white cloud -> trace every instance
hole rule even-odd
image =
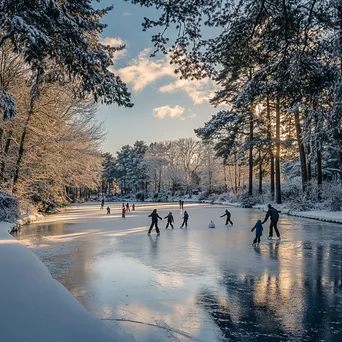
[[[191,80],[182,80],[178,79],[166,85],[159,88],[159,92],[166,93],[185,92],[192,100],[194,104],[200,104],[205,102],[209,102],[210,98],[214,97],[215,90],[215,86],[214,82],[208,79],[189,81]]]
[[[123,15],[126,16],[130,16],[133,14],[129,12],[123,12]]]
[[[192,100],[194,104],[200,104],[208,101],[214,94],[217,87],[214,82],[208,79],[189,81],[191,80],[180,80],[178,75],[174,73],[174,67],[170,63],[169,57],[165,56],[158,59],[150,58],[151,50],[147,48],[140,52],[137,58],[132,60],[127,67],[115,71],[122,78],[124,82],[131,84],[134,92],[138,92],[142,90],[147,86],[167,77],[172,79],[172,81],[166,85],[159,87],[159,91],[163,93],[171,93],[182,92],[187,94]]]
[[[174,107],[173,108],[167,105],[165,106],[164,106],[156,108],[153,109],[153,116],[160,119],[163,119],[167,117],[174,118],[181,118],[182,120],[182,117],[185,112],[185,108],[181,107],[182,106],[177,105]]]
[[[119,47],[123,45],[126,45],[127,47],[127,43],[120,38],[118,37],[104,37],[99,40],[101,44],[112,47]],[[114,61],[124,57],[127,53],[127,49],[125,48],[121,50],[115,52],[114,55],[113,59]]]
[[[151,49],[147,48],[140,52],[137,58],[132,60],[127,67],[122,68],[117,70],[117,74],[122,78],[124,82],[132,84],[133,88],[133,91],[138,92],[144,89],[147,85],[151,84],[164,77],[168,76],[174,77],[174,70],[168,62],[167,64],[165,59],[158,59],[160,60],[150,59]]]

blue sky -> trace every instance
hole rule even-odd
[[[99,120],[104,121],[108,134],[106,140],[103,145],[103,149],[114,154],[123,144],[132,144],[137,140],[143,140],[147,142],[170,140],[187,137],[195,137],[193,130],[202,126],[218,110],[208,104],[208,100],[214,90],[214,84],[210,80],[196,81],[188,81],[180,80],[174,75],[172,66],[168,62],[168,58],[160,54],[153,58],[149,57],[152,47],[151,38],[151,31],[143,32],[141,24],[145,15],[149,17],[157,12],[152,9],[147,9],[122,1],[117,1],[113,11],[104,17],[104,21],[108,26],[101,37],[104,43],[115,46],[121,42],[126,43],[126,49],[119,52],[115,59],[114,72],[119,75],[127,84],[132,94],[133,108],[122,108],[115,105],[107,106],[100,106],[98,113]],[[101,8],[112,4],[114,0],[105,0],[100,3]]]

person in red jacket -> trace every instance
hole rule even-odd
[[[122,208],[122,218],[125,218],[126,210],[124,205]]]

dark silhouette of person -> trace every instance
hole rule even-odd
[[[231,214],[228,210],[227,208],[225,211],[225,214],[219,217],[221,217],[221,218],[225,216],[226,216],[226,221],[225,225],[228,225],[228,223],[232,223],[230,224],[233,225],[233,222],[231,220]]]
[[[189,216],[187,212],[188,211],[185,211],[183,217],[183,222],[180,228],[183,228],[184,224],[187,229],[187,225]]]
[[[153,228],[155,226],[156,231],[158,237],[160,234],[160,232],[158,226],[158,218],[162,220],[162,218],[158,215],[157,210],[158,209],[154,209],[153,212],[147,217],[151,217],[152,221],[151,225],[148,232],[148,235],[150,235]]]
[[[182,202],[183,201],[179,200],[179,207],[181,210],[182,206]]]
[[[122,218],[125,218],[126,210],[124,205],[122,208]]]
[[[110,207],[108,205],[107,210],[107,214],[110,214]]]
[[[127,202],[126,207],[126,212],[130,212],[129,202],[128,204]]]
[[[174,222],[174,218],[172,214],[172,212],[171,212],[164,218],[167,219],[167,222],[166,229],[169,227],[169,224],[173,230],[174,229],[173,222]]]
[[[104,198],[102,198],[101,203],[101,209],[105,208],[104,207]]]
[[[181,209],[184,209],[184,201],[181,201]]]
[[[132,207],[132,211],[135,211],[135,204],[133,204]]]
[[[268,239],[272,239],[273,235],[273,227],[275,231],[278,238],[280,239],[280,234],[278,229],[277,226],[279,218],[279,214],[278,210],[271,206],[271,204],[268,204],[268,210],[266,214],[265,218],[262,223],[263,224],[270,218],[271,223],[270,221],[269,234]]]
[[[256,230],[256,234],[255,239],[254,239],[252,244],[260,243],[260,239],[262,235],[263,228],[261,220],[259,218],[256,223],[254,227],[253,227],[251,231],[252,233],[255,229]]]

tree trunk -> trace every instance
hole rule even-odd
[[[3,157],[3,159],[1,163],[0,177],[3,179],[4,179],[6,163],[5,161],[11,144],[12,138],[12,129],[8,134],[8,136],[5,147]]]
[[[259,149],[259,194],[262,194],[262,163],[261,152]]]
[[[275,167],[276,175],[275,173],[276,183],[276,203],[279,204],[281,203],[281,182],[280,161],[280,103],[279,98],[277,98],[276,105],[276,150],[275,163]]]
[[[302,142],[301,135],[301,130],[299,113],[297,109],[296,109],[294,113],[295,122],[296,136],[299,150],[300,160],[301,170],[302,186],[302,190],[305,191],[307,180],[307,174],[306,161],[305,150]]]
[[[317,176],[318,194],[318,200],[321,201],[322,197],[322,184],[323,180],[322,167],[322,153],[319,145],[320,145],[318,141],[317,144],[316,150],[317,168]]]
[[[306,159],[307,157],[307,180],[310,181],[311,181],[312,177],[312,173],[311,158],[311,149],[310,145],[308,145]]]
[[[254,127],[253,114],[251,110],[250,117],[250,137],[249,156],[249,183],[248,192],[249,196],[253,196],[253,139]]]
[[[19,146],[18,158],[17,159],[13,181],[13,192],[16,192],[16,185],[19,179],[20,170],[23,156],[24,154],[24,146],[27,133],[28,126],[30,121],[33,114],[33,105],[30,109],[21,138]]]
[[[272,127],[271,122],[272,124],[271,117],[271,112],[269,99],[267,96],[267,103],[266,101],[267,107],[267,123],[268,121],[267,128],[267,138],[269,141],[269,145],[270,165],[270,178],[271,192],[272,200],[274,200],[275,189],[274,168],[274,160],[273,145],[271,141],[272,139],[272,132],[271,134]]]

